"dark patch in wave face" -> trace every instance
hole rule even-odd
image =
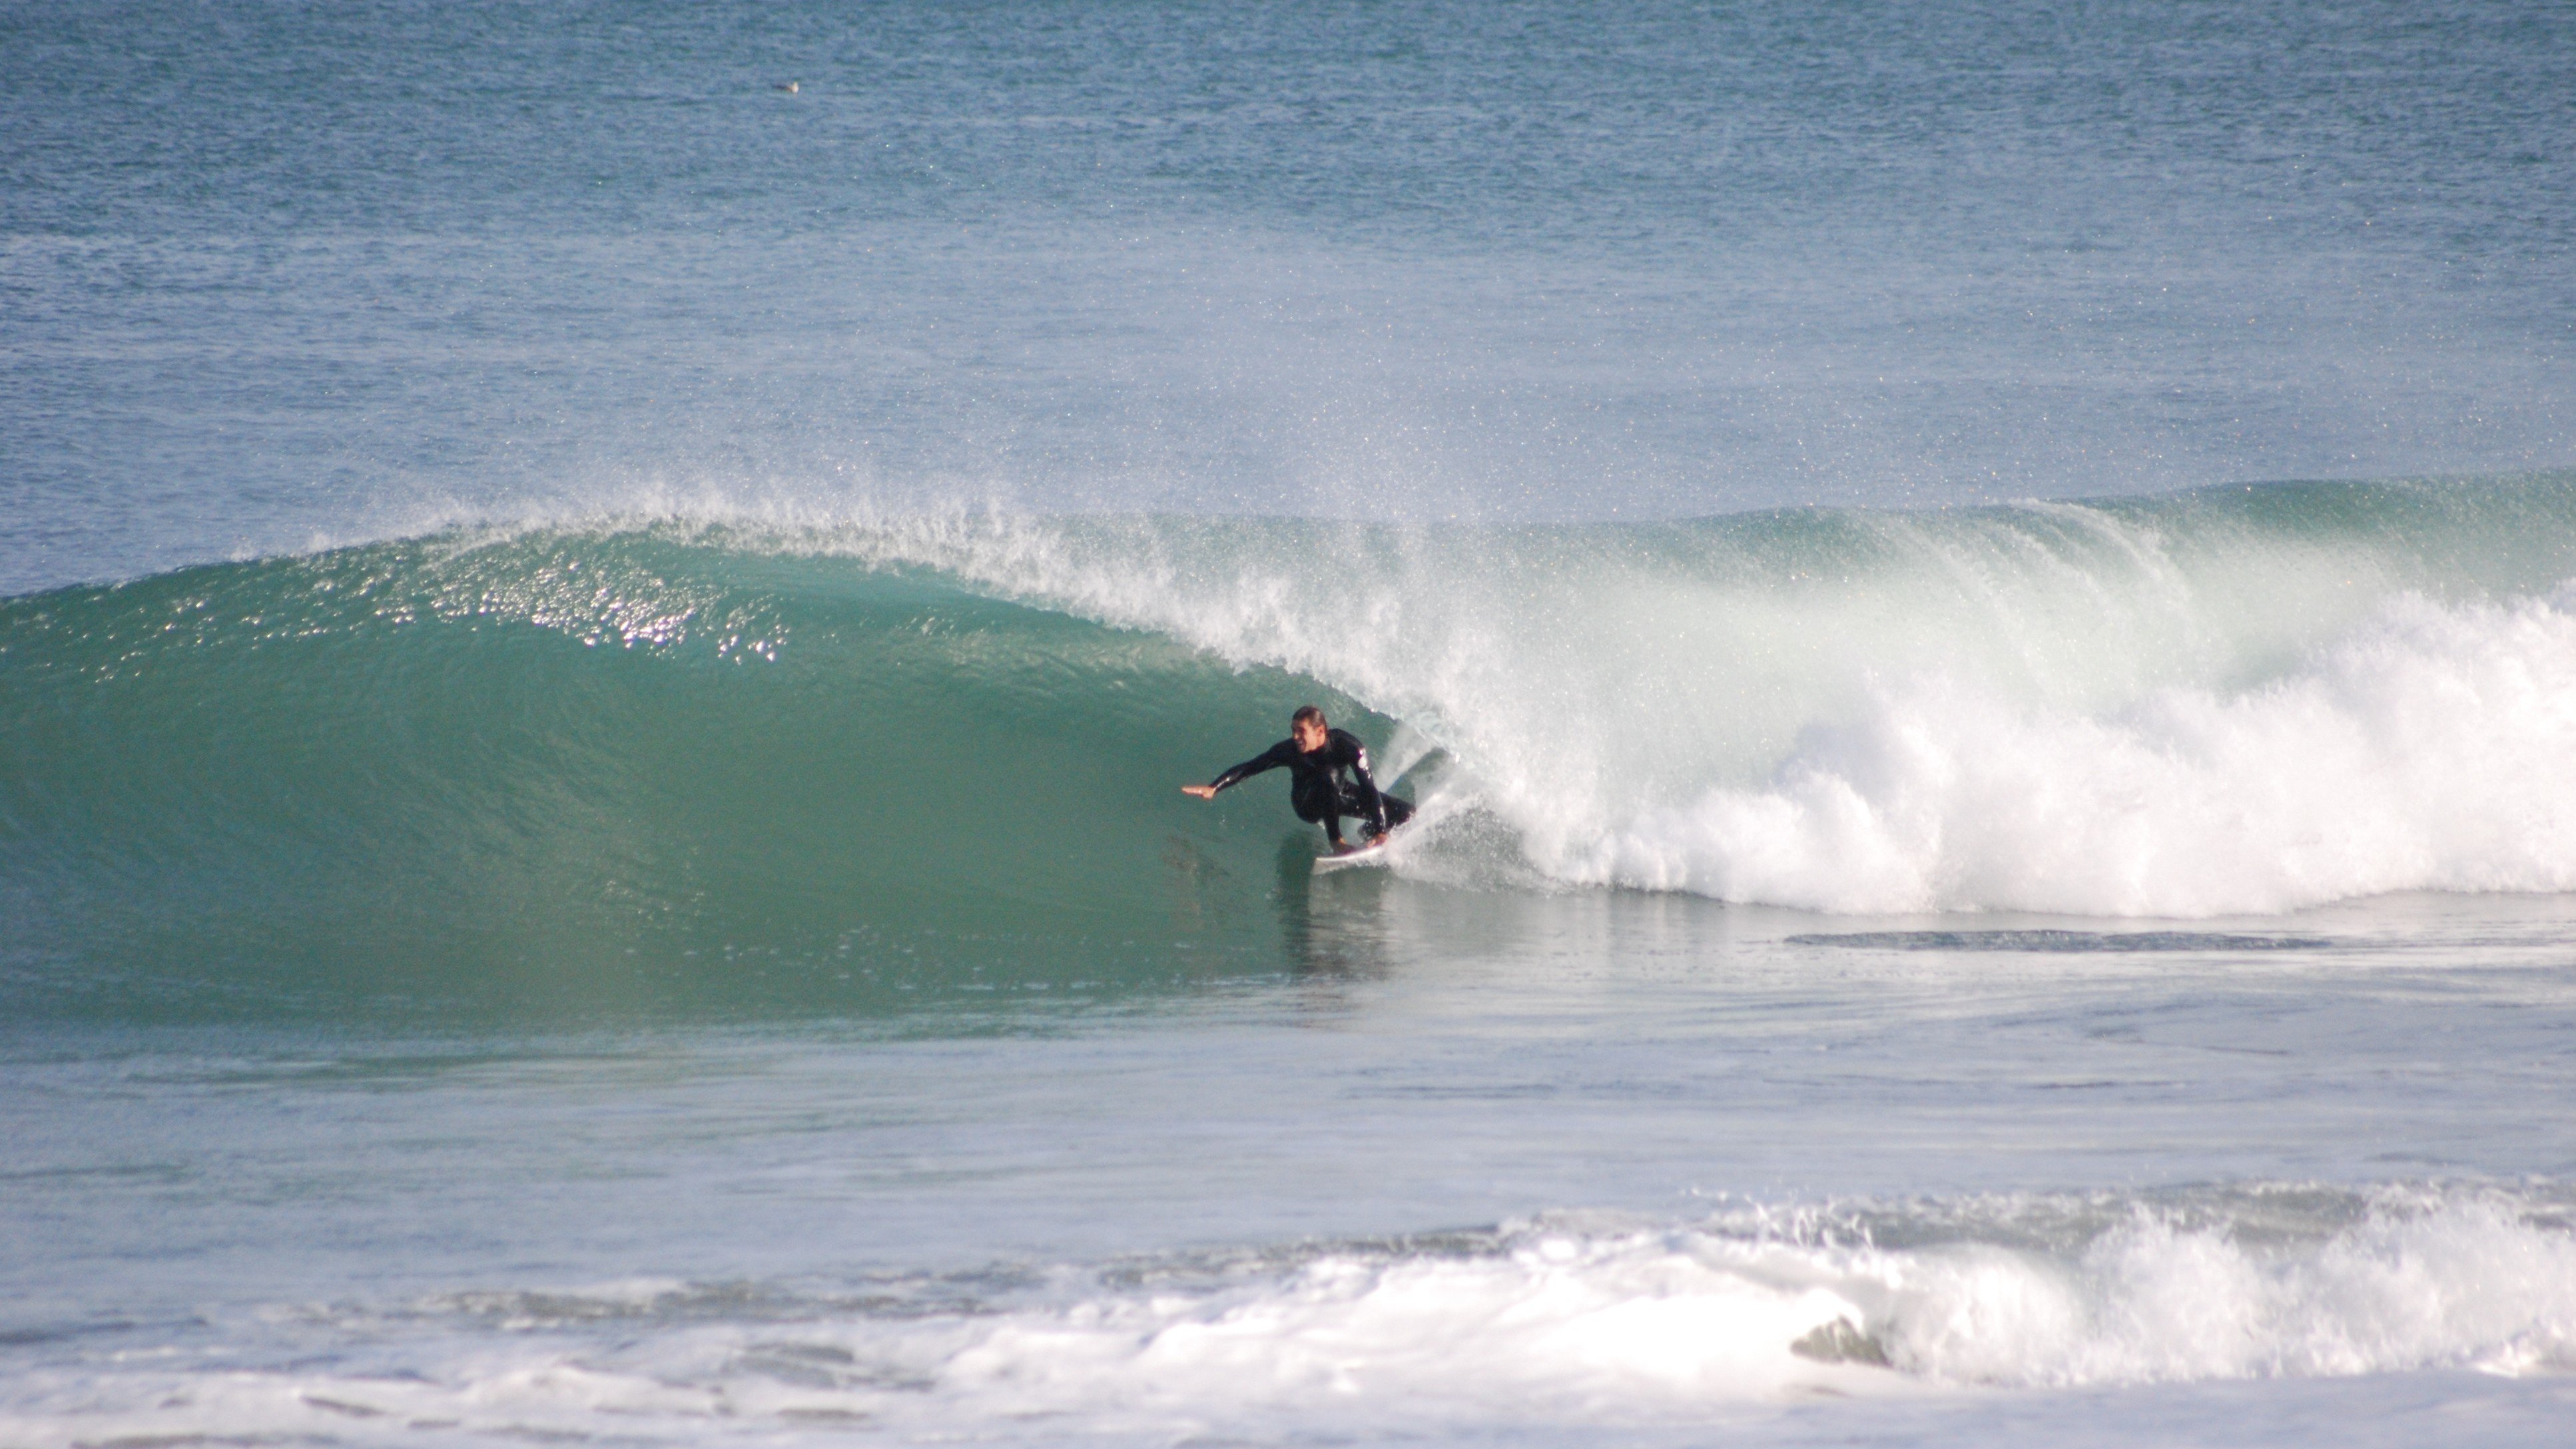
[[[2330,948],[2335,942],[2323,938],[2241,935],[2193,932],[2143,932],[2103,933],[2054,929],[2027,930],[1874,932],[1804,934],[1787,937],[1789,944],[1906,951],[2091,952],[2262,951]]]

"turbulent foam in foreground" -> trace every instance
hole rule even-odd
[[[15,1385],[0,1423],[27,1445],[141,1438],[214,1421],[231,1433],[322,1436],[332,1443],[406,1442],[421,1429],[556,1438],[608,1432],[645,1442],[930,1430],[1017,1442],[1268,1434],[1290,1412],[1307,1434],[1449,1432],[1481,1425],[1633,1427],[1704,1422],[1711,1412],[1830,1396],[1902,1396],[1955,1387],[2073,1388],[2471,1369],[2508,1376],[2576,1369],[2576,1247],[2563,1194],[2476,1189],[2256,1187],[2152,1196],[2029,1197],[1730,1214],[1682,1227],[1572,1218],[1424,1239],[876,1280],[833,1292],[671,1283],[454,1293],[403,1305],[308,1305],[228,1328],[225,1346],[127,1362],[67,1339]],[[340,1345],[327,1369],[284,1363],[307,1337]],[[376,1356],[424,1369],[389,1378],[370,1371]]]
[[[1257,784],[1211,811],[1173,789],[1263,746],[1309,696],[1375,735],[1430,808],[1398,867],[1415,878],[1512,889],[1611,884],[1832,911],[2015,910],[2146,916],[2265,912],[2395,890],[2561,891],[2576,878],[2576,480],[2562,475],[2486,484],[2234,488],[2169,500],[1913,514],[1806,512],[1665,525],[1381,530],[1261,520],[768,519],[715,507],[206,568],[0,604],[0,718],[29,766],[8,779],[0,834],[24,980],[81,961],[84,1001],[113,1010],[130,972],[153,1000],[220,1001],[261,970],[260,1000],[340,992],[353,943],[386,964],[371,990],[518,1001],[691,997],[699,961],[728,960],[727,998],[921,990],[1071,959],[1065,984],[1269,970],[1307,840]],[[160,972],[180,962],[206,978],[174,998]]]

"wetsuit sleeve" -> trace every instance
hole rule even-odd
[[[1383,794],[1375,784],[1369,765],[1368,752],[1355,736],[1343,735],[1350,752],[1349,766],[1360,797],[1366,804],[1372,824],[1372,835],[1384,835],[1389,829]]]
[[[1211,789],[1221,792],[1249,777],[1289,764],[1289,755],[1294,751],[1294,740],[1283,740],[1260,755],[1223,771],[1210,782]]]

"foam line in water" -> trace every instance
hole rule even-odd
[[[2057,929],[1973,931],[1952,930],[1803,933],[1784,938],[1789,944],[1864,949],[1940,952],[2008,952],[2062,954],[2193,952],[2299,951],[2332,948],[2332,939],[2283,935],[2249,935],[2188,931],[2142,931],[2098,932]]]
[[[2353,1376],[2464,1368],[2505,1376],[2576,1370],[2576,1240],[2563,1191],[2408,1185],[2360,1192],[2285,1184],[2143,1196],[2114,1194],[1736,1210],[1688,1225],[1569,1215],[1477,1234],[885,1280],[843,1293],[645,1281],[541,1291],[474,1290],[383,1308],[314,1305],[211,1331],[260,1340],[244,1350],[132,1356],[66,1353],[11,1381],[0,1418],[10,1442],[38,1445],[174,1434],[315,1434],[362,1443],[396,1440],[422,1426],[478,1434],[730,1437],[927,1430],[1137,1440],[1254,1435],[1289,1411],[1307,1432],[1451,1433],[1480,1424],[1686,1425],[1717,1409],[1815,1398]],[[339,1346],[319,1367],[277,1352],[304,1332]],[[369,1372],[371,1352],[431,1370],[389,1378]]]

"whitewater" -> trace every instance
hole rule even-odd
[[[1564,6],[950,5],[0,4],[0,1443],[54,1449],[203,1445],[1568,1445],[2559,1446],[2576,1409],[2576,115],[2576,28],[2558,6]],[[1203,803],[1180,791],[1267,746],[1316,703],[1420,810],[1379,869],[1326,874],[1274,775]]]
[[[2576,1368],[2565,1203],[2486,1192],[2357,1200],[2324,1191],[2276,1189],[2198,1201],[2015,1200],[1907,1208],[1824,1207],[1781,1220],[1740,1209],[1685,1227],[1541,1221],[1423,1241],[1308,1244],[1296,1252],[1121,1262],[1103,1271],[896,1277],[805,1295],[663,1281],[437,1295],[375,1309],[316,1304],[295,1312],[294,1338],[382,1335],[388,1318],[437,1344],[429,1372],[385,1376],[364,1352],[338,1371],[221,1375],[145,1369],[146,1386],[182,1401],[88,1416],[91,1431],[138,1439],[199,1422],[209,1402],[244,1428],[361,1443],[419,1442],[421,1433],[590,1436],[604,1422],[683,1420],[698,1440],[964,1431],[997,1442],[1062,1442],[1114,1426],[1151,1436],[1254,1435],[1287,1414],[1326,1434],[1448,1435],[1464,1424],[1659,1429],[1747,1421],[1746,1404],[1845,1397],[1934,1418],[1969,1390],[2368,1374],[2439,1367],[2508,1377]],[[37,1403],[77,1401],[76,1387],[39,1381]],[[2009,1247],[1968,1236],[1968,1224],[2016,1239]],[[2272,1230],[2260,1244],[2238,1241],[2249,1222]]]

